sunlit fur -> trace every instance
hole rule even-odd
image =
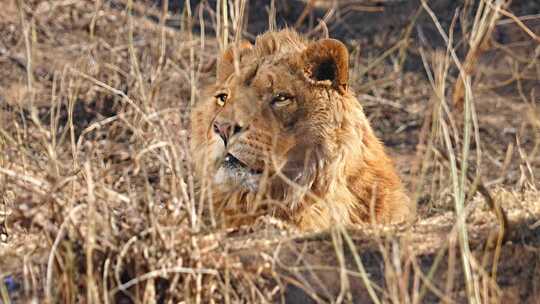
[[[347,87],[348,55],[344,46],[335,40],[309,42],[293,31],[284,30],[277,32],[268,32],[258,37],[254,46],[244,44],[231,48],[219,57],[216,84],[206,88],[192,110],[192,131],[191,150],[201,189],[210,189],[211,195],[206,196],[213,204],[215,213],[228,225],[250,224],[257,215],[268,213],[282,218],[305,230],[326,228],[336,223],[352,225],[373,220],[380,223],[386,223],[404,220],[412,217],[413,209],[394,167],[379,139],[375,136],[363,111],[361,103]],[[232,136],[227,146],[212,127],[216,123],[226,122],[238,125],[241,131]],[[250,168],[232,169],[223,165],[223,158],[228,151]],[[282,92],[291,93],[292,102],[272,103],[273,97]],[[220,105],[214,96],[224,92],[229,96],[224,105]],[[328,62],[332,63],[329,71],[322,69]],[[254,170],[263,174],[253,174]],[[326,80],[324,73],[330,75]]]

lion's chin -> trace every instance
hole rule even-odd
[[[262,172],[254,171],[241,162],[231,154],[227,154],[217,171],[214,177],[214,182],[217,184],[228,187],[250,191],[256,191],[258,190]]]

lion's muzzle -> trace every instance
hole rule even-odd
[[[242,162],[237,158],[231,154],[228,153],[223,159],[214,178],[214,182],[218,183],[227,184],[232,186],[241,187],[251,191],[255,191],[258,190],[259,182],[263,171],[252,169]]]

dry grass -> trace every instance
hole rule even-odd
[[[173,2],[154,7],[149,1],[8,1],[0,15],[0,243],[0,302],[91,303],[182,303],[292,302],[457,303],[534,302],[540,295],[540,208],[538,176],[540,172],[539,47],[537,41],[539,26],[531,27],[527,22],[539,17],[517,17],[501,1],[464,1],[461,12],[448,11],[451,22],[444,26],[428,2],[422,1],[414,8],[415,16],[398,35],[363,41],[360,37],[346,41],[351,49],[352,83],[377,130],[389,145],[418,205],[419,220],[411,226],[338,228],[313,234],[301,234],[272,218],[262,217],[254,227],[230,231],[217,226],[208,212],[209,203],[204,192],[196,194],[187,145],[189,138],[188,113],[201,87],[212,81],[216,54],[230,42],[244,37],[250,39],[248,21],[261,17],[250,15],[249,0],[188,6],[173,14]],[[344,21],[352,12],[374,14],[385,10],[385,1],[375,4],[355,2],[305,1],[296,19],[287,21],[312,37],[352,26]],[[493,36],[513,24],[521,39],[501,43]],[[276,24],[285,3],[271,1],[269,25]],[[427,23],[445,43],[436,48],[425,35]],[[423,68],[415,70],[404,69],[409,56],[421,57]],[[506,211],[510,226],[503,243],[502,218],[499,205]],[[463,99],[463,113],[455,112],[449,100]],[[323,10],[322,23],[313,22],[316,10]],[[463,32],[455,37],[458,22]]]

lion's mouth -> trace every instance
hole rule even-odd
[[[221,184],[227,184],[236,186],[251,191],[257,191],[262,173],[262,171],[253,169],[233,155],[228,153],[224,158],[214,178],[214,182]]]
[[[263,172],[264,171],[260,170],[253,169],[233,155],[229,153],[227,153],[223,161],[223,166],[227,168],[227,169],[238,170],[246,171],[251,174],[254,175],[259,175],[263,173]]]

